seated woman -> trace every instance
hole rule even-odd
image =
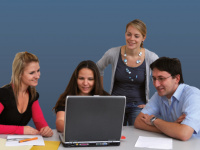
[[[73,73],[69,82],[65,90],[60,96],[54,108],[53,109],[55,110],[56,114],[56,127],[58,131],[62,132],[64,131],[64,127],[65,101],[67,95],[81,95],[85,96],[92,95],[109,95],[103,88],[101,84],[100,78],[100,74],[97,67],[95,63],[89,60],[85,61],[83,61],[78,65]]]
[[[33,54],[26,52],[20,52],[15,55],[12,67],[12,72],[11,83],[0,88],[0,134],[25,134],[34,135],[39,134],[46,137],[50,137],[54,134],[51,129],[48,125],[44,118],[43,114],[38,101],[39,95],[36,91],[36,87],[38,83],[38,79],[40,78],[40,69],[38,57]],[[27,125],[31,118],[32,118],[35,125],[36,129],[33,128]]]

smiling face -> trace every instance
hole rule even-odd
[[[30,63],[25,66],[27,67],[25,67],[23,72],[21,76],[21,86],[26,87],[33,86],[33,87],[37,86],[38,82],[38,80],[40,77],[40,67],[38,62],[30,62]]]
[[[94,75],[93,71],[87,68],[82,68],[84,69],[79,70],[77,81],[77,84],[80,91],[79,95],[91,95],[91,91],[93,90],[95,81],[94,80]]]
[[[142,41],[144,41],[146,37],[146,35],[144,38],[140,31],[133,26],[131,25],[129,25],[125,34],[126,44],[127,49],[133,50],[136,49],[140,48]]]
[[[173,95],[177,88],[179,84],[178,84],[180,80],[180,75],[176,75],[176,77],[172,77],[169,73],[165,71],[161,71],[156,68],[154,68],[152,72],[152,77],[154,78],[153,83],[157,91],[159,96],[165,96],[169,99]],[[158,79],[163,79],[159,81],[158,80]]]

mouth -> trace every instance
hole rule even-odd
[[[82,87],[82,89],[86,91],[90,89],[90,87]]]
[[[132,46],[137,43],[132,43],[128,42],[129,47],[130,46]]]
[[[31,80],[34,82],[38,82],[38,79],[34,79],[36,80]]]
[[[164,88],[156,88],[157,91],[160,92],[164,91]]]

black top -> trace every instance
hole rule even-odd
[[[56,114],[58,111],[65,111],[65,106],[58,106],[55,110]]]
[[[119,95],[126,96],[126,102],[129,103],[134,103],[136,106],[141,104],[145,104],[146,100],[145,92],[146,68],[146,64],[144,59],[143,63],[140,66],[136,67],[130,67],[125,64],[124,63],[121,57],[121,53],[119,53],[119,56],[116,70],[115,75],[114,85],[113,88],[112,95]]]
[[[5,107],[0,115],[0,124],[5,125],[11,125],[26,126],[32,117],[32,112],[31,108],[34,101],[38,100],[39,96],[38,92],[35,99],[31,101],[31,95],[29,91],[29,100],[27,108],[25,112],[23,113],[21,113],[18,111],[15,99],[12,87],[10,84],[2,88],[0,88],[0,103]]]

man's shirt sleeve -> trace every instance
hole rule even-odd
[[[154,116],[158,117],[161,115],[159,114],[160,110],[159,112],[160,106],[159,102],[160,100],[161,102],[160,97],[157,93],[157,91],[151,98],[144,108],[143,108],[141,112],[145,114],[152,115],[156,115]]]
[[[194,129],[194,133],[197,134],[199,131],[200,133],[200,95],[198,94],[193,94],[187,97],[187,99],[188,99],[184,105],[183,104],[182,112],[186,114],[186,118],[180,123],[183,124],[184,124],[189,126],[193,128]]]

